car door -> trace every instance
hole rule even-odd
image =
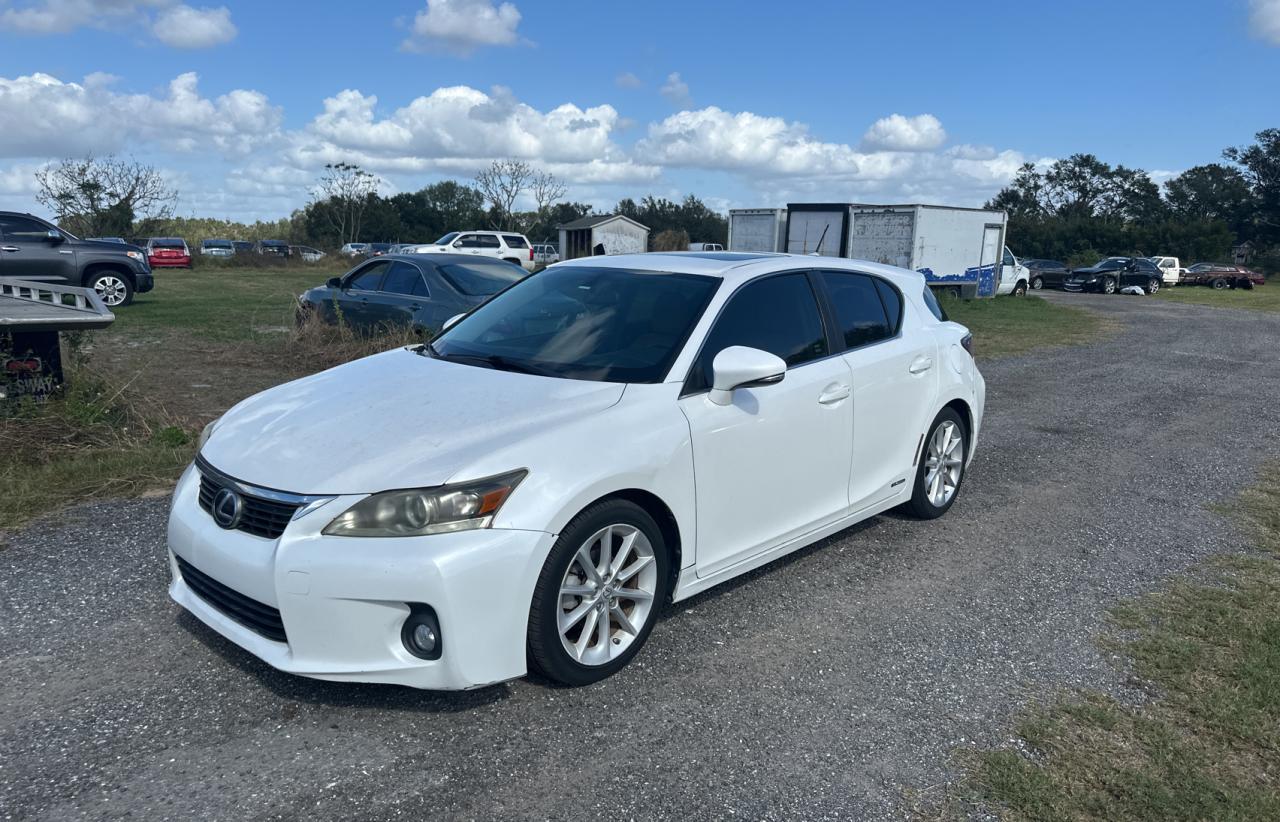
[[[422,272],[416,264],[404,261],[396,260],[390,263],[376,293],[370,294],[364,307],[370,324],[386,328],[412,326],[418,313],[428,296],[428,290]]]
[[[376,296],[382,280],[391,263],[387,260],[375,259],[354,270],[344,278],[342,286],[333,296],[337,304],[335,319],[353,328],[361,330],[369,330],[378,323],[377,307],[371,310],[369,304],[370,297]],[[331,304],[327,310],[334,313],[335,307]]]
[[[21,215],[0,215],[0,276],[13,277],[37,281],[62,283],[79,286],[78,273],[74,252],[64,240],[56,240],[49,237],[50,227],[41,221]]]
[[[477,241],[479,245],[479,252],[482,256],[486,256],[498,259],[504,257],[504,250],[500,239],[497,235],[485,234],[477,235]]]
[[[479,255],[482,252],[480,239],[480,235],[472,234],[464,234],[455,241],[454,245],[460,253]]]
[[[694,458],[698,576],[706,577],[841,517],[846,511],[852,435],[851,384],[848,366],[833,350],[808,271],[772,275],[747,283],[729,298],[706,337],[678,402],[688,421]],[[781,357],[789,366],[781,383],[735,390],[730,404],[722,407],[709,400],[712,361],[721,350],[738,345],[761,349]]]
[[[912,324],[909,331],[906,325],[906,301],[894,285],[874,275],[844,271],[822,271],[820,277],[852,377],[853,437],[849,498],[852,509],[860,510],[897,494],[911,476],[920,437],[936,408],[938,355],[936,340]]]

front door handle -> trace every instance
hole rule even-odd
[[[915,374],[920,374],[925,372],[933,366],[933,361],[931,357],[922,356],[916,358],[911,364],[909,368],[910,373]]]
[[[825,388],[819,397],[818,402],[824,405],[832,405],[848,398],[851,394],[851,389],[848,385],[837,383],[833,383]]]
[[[9,252],[16,252],[20,251],[20,248],[16,246],[0,246],[0,251]]]

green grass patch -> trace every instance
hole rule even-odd
[[[1181,286],[1161,289],[1154,297],[1168,301],[1232,308],[1241,308],[1280,313],[1280,282],[1250,289],[1235,289],[1217,290],[1202,286]]]
[[[255,340],[293,325],[295,298],[308,288],[324,284],[327,279],[343,272],[345,268],[318,265],[305,267],[279,266],[266,268],[200,267],[193,270],[156,270],[156,287],[150,292],[137,295],[133,304],[115,311],[116,319],[106,336],[175,331],[209,340],[226,342]]]
[[[974,335],[975,353],[980,357],[1002,356],[1023,353],[1037,348],[1080,344],[1093,341],[1108,330],[1109,324],[1097,314],[1078,308],[1056,304],[1034,296],[972,300],[942,298],[941,303],[949,318],[968,327]]]
[[[1178,579],[1166,589],[1119,605],[1109,615],[1119,633],[1103,642],[1129,659],[1137,676],[1151,685],[1154,700],[1136,709],[1099,693],[1084,692],[1028,711],[1016,727],[1032,756],[1012,749],[982,752],[965,758],[969,775],[936,816],[964,819],[979,810],[1014,820],[1280,820],[1280,491],[1275,484],[1259,484],[1224,509],[1262,550],[1258,555],[1217,559],[1203,575]]]

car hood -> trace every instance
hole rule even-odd
[[[395,349],[267,390],[238,404],[219,421],[200,454],[214,467],[242,481],[264,487],[303,494],[349,494],[442,484],[475,459],[510,446],[523,438],[567,425],[610,408],[621,399],[623,384],[562,379],[515,373],[437,360],[406,349]]]

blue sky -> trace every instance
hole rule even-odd
[[[54,158],[91,152],[131,155],[162,168],[180,190],[179,213],[247,219],[279,217],[304,203],[324,161],[355,160],[384,179],[384,191],[412,190],[440,178],[467,179],[492,159],[515,155],[566,179],[570,197],[605,208],[622,196],[697,194],[716,207],[777,205],[805,199],[934,201],[978,205],[1008,180],[1021,161],[1044,162],[1081,151],[1164,175],[1219,158],[1221,150],[1280,122],[1280,0],[1201,2],[736,2],[409,0],[358,5],[292,2],[187,5],[174,0],[0,0],[0,206],[34,207],[34,170]]]

